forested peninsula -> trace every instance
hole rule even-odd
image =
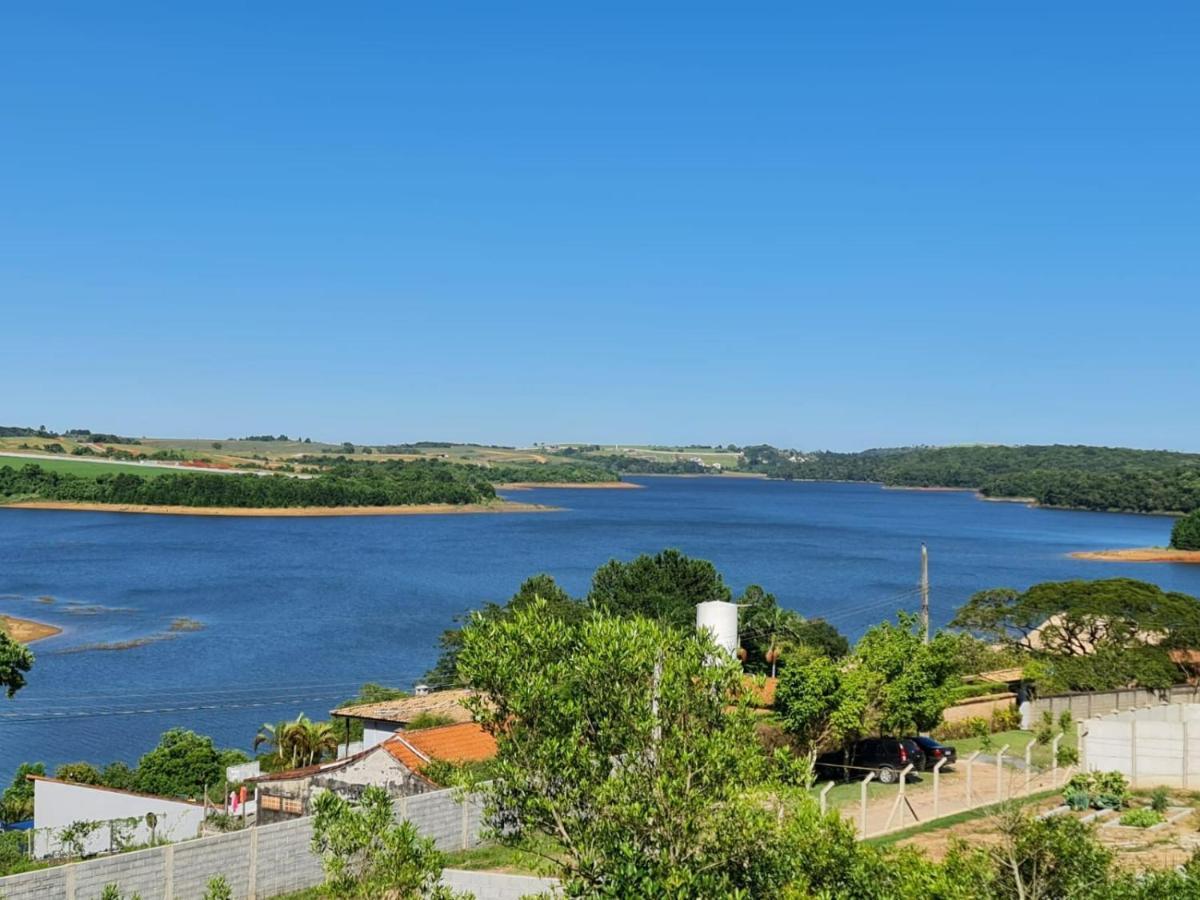
[[[421,460],[408,462],[343,463],[306,477],[283,475],[169,473],[140,475],[123,472],[84,475],[53,471],[36,464],[0,466],[0,503],[106,505],[137,508],[143,507],[233,509],[378,508],[494,506],[499,503],[490,471],[480,467]]]
[[[782,479],[869,482],[896,487],[938,487],[971,489],[990,499],[1027,499],[1044,506],[1092,510],[1149,513],[1185,513],[1200,509],[1200,454],[1067,445],[925,447],[869,450],[857,453],[783,451],[764,445],[743,448],[744,468]]]

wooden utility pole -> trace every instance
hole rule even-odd
[[[925,644],[929,644],[930,634],[929,586],[928,567],[928,553],[926,545],[922,542],[921,549],[921,580],[920,584],[921,598],[921,619],[923,627],[923,640]]]

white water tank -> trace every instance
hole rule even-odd
[[[719,601],[710,601],[696,604],[696,620],[697,630],[706,629],[710,631],[716,644],[727,651],[731,656],[735,654],[739,646],[738,623],[738,606],[734,603]]]

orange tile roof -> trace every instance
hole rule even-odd
[[[494,757],[497,751],[495,739],[475,722],[466,722],[412,731],[401,731],[384,742],[384,746],[392,756],[416,773],[430,761],[434,760],[454,763],[465,763],[485,761]]]

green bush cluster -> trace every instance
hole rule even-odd
[[[1063,793],[1066,804],[1073,809],[1120,809],[1128,805],[1130,795],[1128,781],[1122,773],[1115,771],[1108,772],[1085,772],[1074,775],[1065,785]]]

